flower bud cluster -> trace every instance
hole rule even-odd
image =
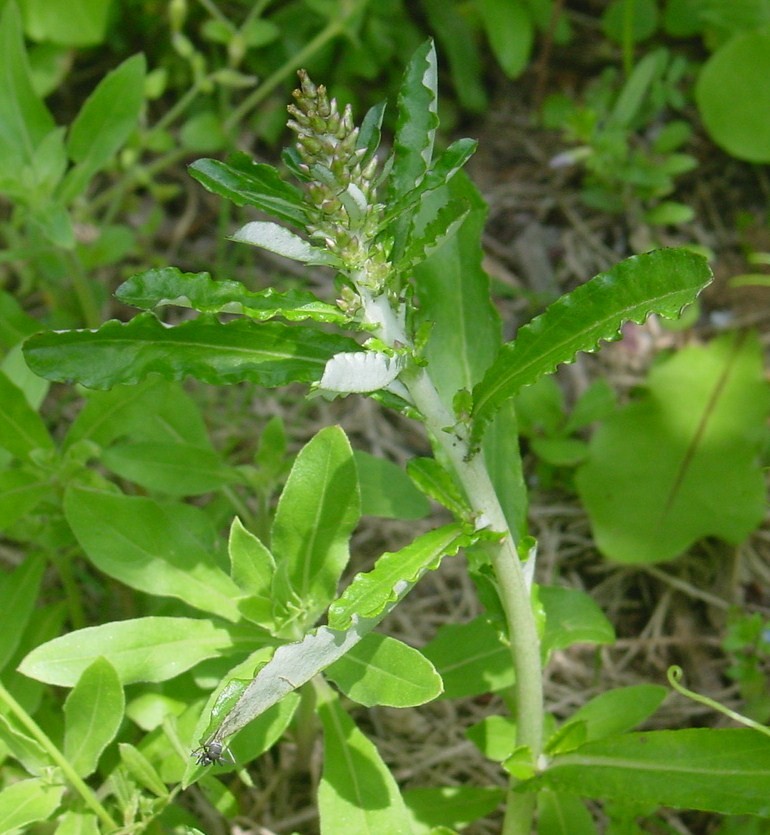
[[[297,148],[304,170],[309,176],[307,191],[309,201],[315,209],[315,222],[307,229],[311,237],[322,240],[328,250],[338,256],[349,275],[364,276],[368,289],[378,292],[383,286],[390,269],[384,248],[373,240],[383,208],[376,200],[377,157],[361,165],[367,149],[356,147],[360,130],[355,126],[349,104],[340,114],[336,99],[329,99],[324,85],[315,85],[304,70],[299,70],[300,88],[293,93],[295,103],[287,106],[291,117],[287,125],[297,133]]]

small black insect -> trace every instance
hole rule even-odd
[[[191,756],[196,756],[196,764],[207,766],[215,764],[220,765],[224,765],[235,764],[232,754],[228,751],[222,742],[216,741],[203,744],[192,752]]]

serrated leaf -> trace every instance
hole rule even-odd
[[[280,293],[272,288],[257,292],[250,291],[238,281],[214,281],[207,272],[197,273],[185,273],[174,267],[149,270],[131,277],[117,288],[115,296],[125,304],[144,309],[168,305],[191,308],[203,313],[222,313],[241,314],[258,321],[266,321],[277,316],[292,321],[311,320],[325,323],[348,324],[349,318],[337,307],[319,300],[311,292],[295,289]]]
[[[318,794],[321,835],[337,835],[342,832],[412,834],[409,817],[397,784],[373,743],[365,737],[341,706],[337,697],[328,688],[318,706],[318,713],[323,726],[324,738],[324,763]]]
[[[423,704],[438,697],[443,689],[442,680],[429,660],[416,649],[392,637],[371,632],[344,656],[326,670],[326,676],[331,680],[350,698],[358,703],[369,707],[379,705],[398,707],[409,707]]]
[[[425,225],[420,234],[411,236],[406,249],[398,265],[400,269],[409,270],[421,263],[441,246],[445,241],[456,233],[469,213],[469,207],[462,201],[450,201],[439,208],[431,221]]]
[[[18,668],[21,673],[39,681],[66,687],[73,686],[87,667],[99,656],[107,658],[116,670],[123,685],[139,681],[154,682],[164,681],[179,675],[205,659],[215,657],[232,649],[233,640],[228,631],[207,620],[175,617],[146,617],[120,621],[70,632],[35,648],[23,660]]]
[[[479,439],[484,424],[501,404],[524,386],[555,370],[559,364],[573,361],[578,351],[594,351],[602,340],[609,341],[619,338],[622,324],[629,321],[643,322],[652,312],[670,318],[677,316],[685,305],[691,303],[711,279],[711,272],[704,258],[686,250],[663,249],[629,258],[554,302],[545,312],[520,329],[515,340],[503,346],[482,380],[473,389],[474,436]]]
[[[432,40],[428,40],[415,51],[406,69],[398,98],[398,116],[394,140],[393,163],[389,184],[389,202],[404,195],[421,181],[431,163],[435,133],[439,122],[437,114],[437,62],[435,48]]]
[[[253,221],[246,224],[233,234],[230,239],[237,242],[242,242],[265,249],[287,258],[310,265],[339,266],[338,258],[325,249],[314,246],[286,228],[275,223],[262,221]]]
[[[386,552],[377,561],[374,568],[369,572],[357,574],[337,601],[329,606],[328,619],[329,626],[336,629],[346,629],[353,623],[355,618],[377,618],[397,600],[403,596],[402,589],[411,588],[426,571],[435,569],[444,556],[456,554],[458,550],[471,544],[472,539],[459,524],[450,524],[422,535],[398,552]]]
[[[228,158],[227,162],[211,159],[198,160],[189,166],[190,174],[209,191],[225,198],[239,206],[248,205],[253,206],[280,220],[299,227],[307,226],[308,219],[302,192],[292,185],[282,180],[277,170],[272,166],[255,162],[244,153],[237,153]]]
[[[24,354],[30,367],[41,376],[60,382],[78,382],[90,388],[106,388],[122,383],[137,383],[153,371],[168,379],[180,380],[190,375],[208,383],[223,384],[250,381],[265,386],[277,386],[292,382],[313,382],[321,378],[326,361],[337,352],[357,350],[358,344],[352,339],[311,329],[274,322],[255,324],[244,319],[223,324],[205,315],[175,327],[164,326],[152,313],[142,313],[126,324],[114,320],[107,322],[98,329],[43,333],[32,337],[25,343]]]

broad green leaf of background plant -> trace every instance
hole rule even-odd
[[[343,657],[325,670],[327,678],[335,682],[342,692],[357,703],[367,706],[382,705],[394,707],[409,707],[424,704],[438,697],[443,689],[441,679],[432,664],[416,649],[392,637],[376,633],[370,633]]]
[[[271,532],[271,548],[278,567],[272,584],[276,612],[286,608],[286,615],[298,608],[302,609],[304,625],[312,624],[335,596],[340,577],[349,560],[349,540],[360,518],[360,498],[356,468],[351,447],[342,429],[334,425],[322,430],[301,450],[294,463],[276,509]]]
[[[629,731],[646,720],[656,711],[668,694],[668,689],[660,685],[641,684],[614,689],[598,694],[569,717],[562,728],[575,723],[584,723],[584,741],[588,742]]]
[[[26,34],[35,41],[49,41],[66,47],[85,47],[100,44],[104,38],[113,0],[69,0],[65,5],[55,0],[20,0]]]
[[[104,447],[119,438],[141,441],[184,443],[210,449],[207,429],[199,408],[178,382],[164,380],[158,375],[152,374],[139,384],[116,386],[108,391],[90,391],[86,402],[67,433],[64,443],[65,450],[80,441],[87,440]]]
[[[0,795],[0,831],[9,833],[23,831],[24,827],[35,822],[47,820],[58,808],[65,790],[64,786],[54,784],[49,777],[19,781],[4,788]]]
[[[237,516],[231,524],[228,545],[232,579],[247,596],[239,602],[239,609],[246,618],[260,625],[270,628],[274,623],[271,591],[275,568],[275,561],[272,554],[258,537],[245,528]]]
[[[541,641],[541,649],[545,658],[554,650],[563,649],[577,643],[611,644],[615,639],[614,628],[593,598],[578,589],[565,587],[547,586],[539,586],[538,597],[546,615],[544,632]]]
[[[557,792],[547,789],[543,789],[538,792],[538,835],[599,835],[599,831],[589,811],[579,797],[569,792]]]
[[[102,491],[91,487],[72,484],[65,493],[64,510],[67,521],[91,562],[104,573],[132,587],[150,594],[175,597],[200,610],[214,614],[233,622],[240,620],[237,602],[241,591],[218,564],[215,555],[220,546],[220,540],[210,518],[199,508],[179,503],[159,503],[149,498]]]
[[[672,559],[701,537],[717,536],[733,544],[741,543],[762,520],[766,507],[766,486],[757,458],[766,436],[765,424],[770,408],[770,392],[763,378],[763,359],[755,334],[721,336],[707,347],[689,346],[652,369],[644,395],[609,418],[591,439],[589,459],[576,475],[576,486],[590,516],[597,545],[606,556],[625,563],[649,563]]]
[[[172,443],[160,441],[129,441],[116,443],[101,453],[100,460],[112,472],[149,490],[156,491],[175,497],[200,495],[243,481],[238,470],[228,465],[216,451],[207,446],[200,446],[182,442]]]
[[[100,656],[106,658],[115,669],[122,683],[165,681],[182,673],[204,660],[232,651],[233,639],[226,629],[203,619],[171,617],[147,617],[120,621],[70,632],[37,647],[24,658],[18,669],[22,674],[39,681],[66,687],[74,686],[86,668]]]
[[[0,447],[22,459],[26,459],[33,450],[40,449],[53,450],[53,442],[47,429],[40,416],[30,406],[20,389],[15,386],[4,373],[0,372]]]
[[[770,110],[770,88],[766,82],[770,72],[770,31],[749,31],[733,37],[712,55],[702,68],[695,89],[695,96],[701,117],[712,139],[732,156],[754,163],[770,163],[770,124],[767,115]]]
[[[107,322],[97,330],[79,330],[36,334],[25,343],[25,358],[34,372],[48,379],[63,382],[75,381],[92,388],[107,388],[122,383],[137,383],[153,371],[168,379],[180,380],[190,375],[210,384],[229,384],[246,381],[265,386],[279,386],[291,382],[313,382],[320,380],[326,363],[335,353],[358,350],[360,346],[352,339],[311,329],[274,322],[256,324],[246,320],[236,320],[223,324],[208,316],[203,316],[174,327],[166,327],[151,313],[142,313],[126,324],[114,320]]]
[[[20,469],[11,469],[0,472],[0,531],[6,530],[33,510],[47,497],[53,498],[53,490],[44,473],[34,474],[26,472]]]
[[[169,794],[169,790],[154,767],[139,749],[129,743],[121,742],[118,746],[121,762],[128,774],[137,784],[159,798],[166,798]]]
[[[416,835],[433,835],[436,831],[433,827],[452,827],[459,830],[492,813],[504,799],[504,791],[498,787],[462,785],[464,786],[446,786],[435,788],[418,788],[408,789],[403,792],[403,798],[411,819],[412,832]],[[454,830],[443,829],[443,833]]]
[[[19,12],[15,2],[7,2],[0,15],[0,87],[0,190],[8,182],[14,184],[20,181],[24,168],[32,162],[33,154],[45,136],[55,128],[54,121],[45,105],[35,92],[30,79],[30,70],[22,35]]]
[[[498,63],[509,78],[517,78],[527,67],[530,60],[534,38],[534,24],[527,3],[521,0],[479,0],[478,4],[488,39]]]
[[[422,493],[417,490],[407,474],[398,466],[389,460],[355,449],[354,454],[361,495],[361,514],[400,519],[421,519],[430,512],[430,504]]]
[[[0,670],[2,670],[15,653],[33,613],[46,563],[45,557],[41,554],[28,554],[22,563],[11,572],[3,572],[0,584]]]
[[[125,699],[121,682],[115,670],[105,658],[98,658],[83,672],[74,688],[69,693],[63,708],[65,723],[64,743],[63,752],[68,762],[81,777],[87,777],[95,771],[100,757],[106,747],[115,737],[123,720]]]
[[[485,423],[502,403],[524,386],[555,370],[559,364],[573,361],[577,351],[595,351],[602,340],[609,341],[619,339],[621,325],[627,321],[642,322],[651,312],[670,318],[678,316],[682,308],[693,301],[712,278],[705,259],[687,250],[663,249],[629,258],[554,302],[545,312],[520,329],[515,340],[504,345],[480,382],[473,389],[474,437],[480,437]]]
[[[560,791],[569,791],[581,796],[712,812],[723,814],[750,814],[768,816],[767,776],[770,772],[770,739],[754,730],[698,728],[684,730],[635,733],[588,743],[573,752],[555,756],[545,772],[527,784],[532,791],[544,786]]]
[[[67,141],[67,148],[70,158],[76,163],[63,185],[61,197],[63,202],[67,202],[82,192],[93,175],[110,162],[137,126],[144,98],[145,59],[143,55],[136,55],[127,59],[118,67],[103,78],[84,104],[71,126]]]
[[[422,653],[433,663],[444,684],[443,698],[462,698],[502,690],[511,686],[514,680],[510,649],[501,640],[498,628],[483,615],[465,623],[450,623],[441,627],[434,638],[422,649]]]
[[[272,288],[256,292],[250,291],[238,281],[214,281],[207,272],[186,274],[173,266],[145,271],[131,277],[117,288],[115,296],[125,304],[144,309],[167,305],[191,308],[203,313],[221,313],[241,314],[260,321],[278,317],[291,321],[310,320],[345,325],[350,320],[338,307],[319,300],[310,292],[296,289],[280,292]]]
[[[337,696],[328,688],[324,688],[324,693],[319,702],[318,713],[323,726],[324,746],[324,764],[318,791],[318,803],[322,835],[338,835],[342,832],[381,833],[396,833],[410,835],[409,816],[396,783],[373,743],[364,736],[340,705]]]

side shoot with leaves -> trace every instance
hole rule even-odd
[[[509,777],[507,796],[493,790],[475,813],[478,818],[505,801],[504,833],[531,833],[536,813],[540,833],[559,832],[558,820],[576,820],[584,833],[598,831],[580,797],[750,814],[766,811],[766,790],[755,774],[770,767],[770,742],[754,730],[630,732],[658,708],[666,690],[651,685],[602,694],[553,732],[542,700],[543,665],[552,651],[577,641],[612,642],[612,628],[590,598],[576,591],[533,584],[537,545],[526,533],[526,499],[511,398],[558,366],[619,337],[624,321],[642,322],[650,313],[675,318],[711,279],[704,259],[686,250],[660,250],[626,260],[557,301],[505,344],[480,261],[485,204],[461,169],[476,146],[462,139],[437,152],[437,64],[430,41],[417,50],[405,72],[392,151],[385,161],[378,156],[383,106],[372,108],[360,126],[304,74],[290,110],[297,143],[282,158],[299,185],[292,185],[274,168],[237,153],[226,162],[203,159],[191,165],[191,174],[210,191],[275,218],[247,223],[232,238],[310,265],[330,266],[336,273],[336,302],[303,290],[254,292],[239,283],[165,267],[130,278],[116,293],[122,302],[143,310],[127,323],[112,321],[95,330],[37,334],[26,341],[24,357],[38,375],[98,388],[191,376],[214,385],[246,381],[268,388],[301,381],[325,396],[368,395],[422,423],[436,455],[411,461],[408,474],[426,495],[451,509],[455,521],[429,531],[339,589],[361,508],[356,461],[343,430],[333,425],[316,434],[295,460],[267,536],[248,530],[237,517],[230,528],[227,571],[206,553],[206,537],[194,508],[153,506],[95,484],[74,485],[64,500],[68,519],[86,553],[99,564],[111,558],[93,528],[128,517],[129,501],[177,546],[154,558],[156,579],[150,588],[144,571],[157,543],[145,542],[120,567],[122,582],[151,593],[178,598],[178,614],[137,618],[85,629],[42,644],[27,655],[19,669],[33,679],[73,688],[108,664],[110,682],[166,682],[211,658],[227,666],[189,738],[186,766],[173,772],[186,785],[206,778],[206,767],[231,769],[261,754],[315,705],[324,732],[324,767],[317,793],[322,832],[365,831],[406,833],[460,825],[449,810],[427,813],[414,792],[402,794],[380,756],[342,708],[337,689],[359,704],[404,706],[497,689],[508,696],[512,717],[494,717],[495,734],[472,733],[485,754],[501,762]],[[376,630],[424,574],[463,548],[487,612],[471,623],[451,625],[421,652]],[[155,310],[170,305],[197,310],[199,315],[174,326],[163,325]],[[468,808],[478,799],[471,786],[459,790]],[[132,543],[145,534],[123,530]]]

